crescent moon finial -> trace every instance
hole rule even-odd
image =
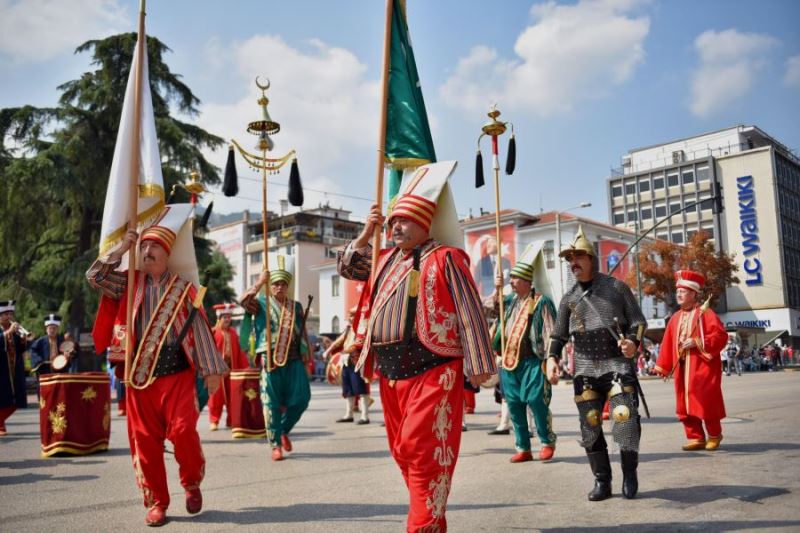
[[[267,78],[267,82],[265,86],[260,84],[259,81],[259,76],[256,76],[255,81],[255,82],[257,86],[260,90],[265,91],[269,89],[271,84],[269,78]]]

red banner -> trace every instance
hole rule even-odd
[[[40,424],[42,456],[47,457],[60,453],[76,455],[85,455],[108,449],[110,430],[110,378],[105,372],[85,372],[74,374],[52,374],[40,377]]]
[[[230,376],[230,409],[232,432],[233,438],[262,438],[266,437],[265,423],[260,395],[260,371],[254,370],[247,371],[231,371]]]
[[[491,295],[494,291],[496,271],[497,251],[496,234],[495,227],[466,233],[467,247],[467,252],[470,258],[472,272],[482,300]],[[507,224],[500,227],[502,266],[505,280],[508,284],[508,275],[516,260],[516,228],[514,224]]]

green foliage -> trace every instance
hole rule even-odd
[[[97,304],[97,296],[84,280],[84,272],[96,257],[105,195],[136,37],[135,32],[85,42],[75,52],[91,54],[91,70],[59,87],[62,93],[57,106],[50,108],[25,107],[0,109],[0,231],[0,298],[18,299],[18,320],[35,333],[43,332],[42,317],[49,312],[60,311],[70,331],[91,327]],[[207,184],[220,183],[219,170],[202,156],[202,149],[220,147],[224,140],[170,114],[176,112],[191,118],[197,115],[199,100],[162,59],[169,48],[156,38],[148,37],[149,75],[166,192],[178,181],[186,181],[188,170],[199,169],[201,181]],[[198,262],[224,273],[207,246],[198,249]],[[228,280],[219,277],[210,293],[209,301],[216,299],[215,291]]]

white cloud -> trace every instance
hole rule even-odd
[[[783,82],[784,81],[784,85],[795,88],[800,88],[800,54],[787,58],[786,71]]]
[[[217,49],[231,57],[236,73],[227,73],[228,93],[246,96],[235,102],[208,102],[201,106],[200,126],[227,139],[235,138],[246,150],[252,151],[257,137],[245,132],[247,123],[260,118],[261,111],[256,102],[260,94],[254,83],[255,76],[260,75],[262,84],[268,76],[272,87],[266,92],[270,102],[268,110],[273,120],[281,123],[281,131],[273,137],[275,144],[272,157],[282,156],[292,148],[296,149],[304,187],[369,197],[373,191],[347,189],[346,183],[356,183],[353,176],[336,176],[357,151],[361,156],[375,146],[377,140],[379,81],[366,79],[366,67],[351,51],[314,40],[303,50],[290,46],[280,36],[260,35],[230,46],[222,46],[216,41],[205,50]],[[306,191],[306,206],[314,206],[329,199],[332,205],[348,204],[347,200]],[[260,187],[255,181],[242,180],[240,195],[251,198],[261,198]],[[237,155],[237,166],[240,176],[256,177]],[[274,187],[269,199],[285,198],[286,187]],[[242,208],[229,199],[220,203],[223,211]],[[285,182],[288,178],[288,165],[280,176],[269,179]],[[213,161],[224,162],[224,153],[210,154]],[[276,205],[270,202],[269,209],[276,209]],[[357,205],[363,211],[363,202]]]
[[[48,60],[60,54],[72,53],[77,46],[87,40],[98,38],[134,28],[126,13],[117,0],[0,0],[0,56],[6,56],[14,63],[34,63]]]
[[[571,110],[575,104],[583,100],[602,97],[610,92],[609,87],[627,82],[633,74],[635,67],[644,60],[644,41],[649,31],[649,17],[632,14],[643,3],[635,0],[582,0],[572,5],[558,5],[553,1],[533,6],[531,13],[536,22],[522,31],[514,45],[515,59],[502,59],[496,50],[483,46],[474,47],[468,55],[459,61],[453,72],[440,89],[441,96],[448,105],[472,111],[486,109],[491,102],[498,102],[501,108],[512,107],[542,115],[546,115]]]
[[[727,107],[748,93],[752,87],[755,76],[764,63],[768,51],[777,44],[777,40],[767,35],[751,33],[742,33],[734,29],[720,31],[708,30],[697,37],[694,44],[699,57],[699,64],[692,77],[690,110],[694,114],[703,118]]]

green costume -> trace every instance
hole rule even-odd
[[[531,451],[531,434],[528,426],[527,407],[531,407],[537,434],[542,444],[555,447],[556,437],[552,428],[552,415],[549,407],[552,391],[544,369],[546,339],[554,323],[556,314],[554,305],[551,298],[544,296],[520,298],[515,294],[504,297],[506,336],[506,352],[503,357],[503,367],[501,371],[502,386],[515,432],[515,446],[518,451]],[[501,349],[499,328],[496,328],[493,344],[495,351],[499,353]]]
[[[255,352],[261,355],[262,362],[261,379],[261,397],[264,408],[267,436],[273,447],[281,446],[281,436],[289,434],[308,406],[310,399],[310,385],[304,362],[310,353],[302,327],[303,308],[300,303],[289,299],[288,305],[294,305],[294,316],[285,364],[280,366],[272,362],[270,372],[266,368],[266,336],[265,323],[266,309],[265,296],[261,293],[258,298],[258,311],[255,317]],[[271,310],[270,317],[272,353],[275,354],[280,337],[279,328],[284,307],[274,298],[270,298]],[[240,332],[240,341],[243,350],[249,350],[252,326],[252,315],[248,313],[243,320]]]

